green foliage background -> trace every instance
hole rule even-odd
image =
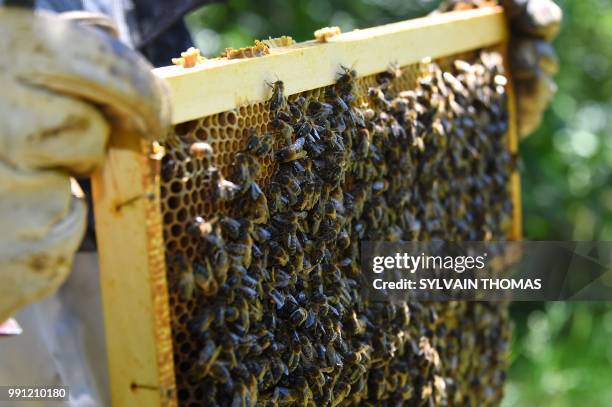
[[[556,78],[558,92],[540,128],[521,144],[521,162],[525,238],[534,240],[612,240],[612,102],[612,0],[556,0],[564,10],[563,28],[555,44],[559,55],[561,68]],[[512,309],[515,331],[505,406],[612,406],[612,307],[608,304],[545,303],[514,303]],[[299,41],[311,39],[313,31],[321,27],[336,25],[347,31],[425,15],[439,4],[439,0],[270,0],[264,1],[230,0],[226,3],[206,6],[187,17],[197,45],[206,56],[215,56],[226,47],[238,47],[250,44],[252,40],[289,34]]]

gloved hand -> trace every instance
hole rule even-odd
[[[552,0],[497,0],[504,7],[509,21],[512,36],[509,46],[509,63],[516,94],[519,132],[522,137],[527,136],[539,126],[543,114],[557,89],[552,76],[558,71],[558,59],[551,43],[559,31],[562,18],[562,9]],[[496,3],[490,0],[451,0],[444,3],[440,11],[446,11],[486,6]]]
[[[87,175],[103,162],[108,137],[115,129],[133,129],[152,140],[162,138],[166,133],[170,115],[166,88],[151,72],[151,66],[140,56],[106,33],[91,27],[86,27],[52,14],[0,7],[0,176],[0,321],[5,320],[19,308],[51,293],[63,282],[71,269],[72,258],[79,245],[86,227],[86,204],[71,193],[71,176]]]

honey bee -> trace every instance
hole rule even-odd
[[[255,241],[259,243],[267,242],[271,237],[272,236],[270,232],[265,226],[261,225],[257,225],[254,229],[254,231],[252,235]]]
[[[348,112],[349,108],[348,104],[337,94],[335,87],[328,87],[325,91],[325,97],[328,102],[332,105],[334,112],[341,113]]]
[[[329,129],[330,129],[339,134],[343,134],[346,131],[347,127],[347,122],[342,115],[337,117],[333,117],[329,118],[328,125]],[[351,118],[354,116],[350,114],[346,117]],[[353,123],[352,122],[348,124],[352,127]]]
[[[241,225],[239,221],[233,218],[225,216],[220,219],[219,224],[225,236],[227,236],[233,240],[237,240],[240,235]]]
[[[413,143],[413,145],[417,147],[417,148],[422,154],[425,150],[425,145],[424,141],[422,137],[415,137]]]
[[[386,71],[382,72],[376,76],[376,81],[377,79],[378,84],[386,88],[390,85],[392,81],[397,79],[401,77],[402,75],[401,67],[396,63],[391,63]]]
[[[357,153],[360,158],[365,158],[369,157],[371,140],[370,132],[366,129],[360,129],[357,133],[357,141],[358,139],[357,146],[358,148]]]
[[[271,122],[272,128],[276,130],[282,136],[284,141],[285,141],[285,145],[289,145],[292,143],[294,130],[292,126],[286,122],[283,121],[275,117]]]
[[[214,219],[213,222],[207,222],[200,216],[196,216],[191,223],[187,228],[187,232],[193,236],[193,237],[200,238],[211,233],[213,229]]]
[[[340,72],[336,81],[336,84],[341,84],[350,83],[354,81],[357,77],[357,71],[352,68],[347,67],[341,64],[340,69],[341,67],[341,72]]]
[[[344,229],[342,230],[341,230],[336,239],[336,242],[337,246],[340,250],[344,250],[348,248],[350,246],[351,242],[350,236],[349,236],[348,232]]]
[[[252,182],[250,186],[246,207],[247,214],[251,216],[252,222],[258,224],[264,224],[268,222],[269,216],[269,211],[267,198],[259,186],[256,182]]]
[[[389,182],[385,179],[379,179],[372,184],[372,192],[375,196],[379,196],[383,194],[389,187]]]
[[[198,369],[199,376],[202,377],[206,376],[210,371],[213,365],[214,365],[221,354],[222,348],[221,346],[216,346],[214,340],[208,339],[199,354],[197,363],[194,367]]]
[[[299,197],[299,199],[294,206],[295,210],[306,211],[312,209],[318,199],[319,193],[319,188],[316,182],[306,182],[301,189],[301,194]]]
[[[174,177],[176,176],[177,164],[175,160],[170,159],[167,154],[162,160],[161,170],[160,174],[163,181],[166,182],[170,181]]]
[[[297,326],[299,326],[303,324],[307,320],[308,316],[308,312],[303,308],[298,308],[291,314],[290,318],[293,324]]]
[[[280,79],[272,83],[266,82],[267,85],[272,88],[272,95],[268,102],[270,111],[275,112],[285,106],[286,102],[284,95],[284,84]]]
[[[223,249],[220,249],[214,254],[212,262],[213,266],[213,273],[218,284],[223,285],[227,278],[227,272],[230,266],[230,260],[227,252],[224,247]]]
[[[292,117],[293,121],[298,122],[302,120],[303,116],[302,111],[300,107],[297,103],[290,103],[289,106],[289,111]]]
[[[286,147],[279,150],[276,154],[277,160],[283,163],[292,161],[300,159],[306,157],[307,153],[303,149],[305,141],[304,137],[300,137],[293,143]]]
[[[275,242],[270,242],[270,252],[271,260],[273,264],[277,264],[280,266],[286,266],[289,261],[289,255],[280,245]]]
[[[188,301],[192,299],[195,289],[195,281],[193,272],[190,266],[180,272],[179,289],[182,298]]]
[[[269,208],[271,212],[278,212],[286,210],[288,206],[289,202],[288,198],[284,196],[283,187],[280,183],[276,182],[271,182],[268,189],[269,203]]]
[[[210,171],[211,178],[214,186],[214,198],[219,201],[229,201],[233,200],[237,196],[240,191],[240,187],[234,183],[230,181],[225,179],[219,171],[215,168],[211,168]]]
[[[234,389],[234,393],[231,404],[233,406],[246,406],[251,405],[251,392],[244,383],[237,383]]]
[[[276,112],[275,119],[277,119],[290,124],[294,121],[292,115],[286,111],[282,110],[280,110]]]
[[[338,234],[341,226],[341,222],[339,220],[337,216],[336,209],[334,204],[330,202],[325,204],[324,209],[325,213],[323,221],[321,223],[318,235],[320,240],[325,241],[329,241],[335,238]]]
[[[326,119],[333,114],[333,105],[323,102],[313,101],[308,105],[308,109],[310,116],[316,120]]]
[[[235,182],[240,188],[240,192],[242,193],[246,192],[260,175],[261,169],[258,161],[252,155],[241,153],[237,153],[236,158],[237,172],[234,177]]]
[[[210,375],[217,381],[221,383],[232,383],[231,373],[227,367],[226,363],[222,363],[218,361],[213,364],[209,372]]]
[[[239,262],[248,268],[250,266],[252,258],[252,246],[251,239],[250,235],[244,235],[239,242],[227,244],[227,252],[233,256],[236,260],[240,259]]]
[[[334,387],[333,394],[333,401],[330,406],[334,407],[340,405],[349,394],[351,390],[351,385],[347,383],[340,382]]]
[[[247,151],[259,157],[267,156],[272,150],[272,136],[268,133],[264,134],[261,138],[259,137],[254,129],[251,129],[251,134],[249,137],[247,144]]]
[[[374,103],[376,105],[382,109],[386,110],[390,109],[390,102],[387,100],[383,91],[380,87],[370,87],[368,90],[368,95]]]
[[[198,286],[205,295],[211,295],[216,287],[216,285],[213,281],[213,277],[211,272],[211,268],[210,261],[206,258],[204,264],[196,262],[193,268],[194,283]]]

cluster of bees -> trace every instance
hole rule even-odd
[[[502,61],[498,53],[482,51],[470,62],[457,60],[444,69],[432,62],[413,89],[401,89],[403,70],[395,67],[375,76],[358,79],[355,70],[342,68],[334,85],[312,92],[285,97],[281,80],[270,85],[273,93],[264,110],[268,120],[264,127],[242,124],[246,134],[228,172],[217,169],[213,140],[198,137],[196,130],[175,136],[166,146],[169,153],[162,161],[163,212],[177,212],[166,219],[167,260],[173,322],[178,398],[182,405],[254,406],[299,405],[305,406],[386,405],[489,405],[501,402],[509,332],[505,305],[478,303],[373,303],[364,297],[358,282],[360,274],[359,245],[362,240],[504,240],[512,210],[508,186],[513,161],[505,138],[508,122]],[[214,211],[195,213],[204,201],[213,203]],[[177,179],[198,193],[181,193]]]

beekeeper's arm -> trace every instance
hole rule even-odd
[[[103,31],[80,25],[52,14],[0,7],[0,321],[5,320],[21,307],[49,295],[59,287],[71,270],[73,256],[79,245],[86,227],[86,204],[71,193],[71,176],[89,175],[103,161],[108,140],[113,131],[120,128],[132,128],[151,139],[159,139],[165,132],[170,117],[165,87],[151,73],[151,66],[139,55]]]

